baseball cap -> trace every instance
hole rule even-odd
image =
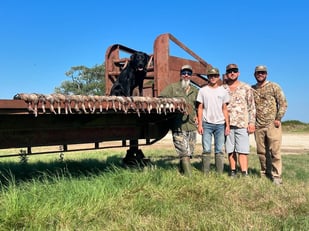
[[[238,66],[235,64],[230,64],[226,66],[226,70],[233,69],[237,68],[238,70]]]
[[[263,65],[258,65],[257,67],[256,65],[255,72],[261,71],[263,71],[267,72],[267,67]]]
[[[181,71],[184,70],[191,70],[192,72],[192,67],[189,65],[184,65],[181,67]]]
[[[218,68],[212,68],[208,70],[207,75],[220,75]]]

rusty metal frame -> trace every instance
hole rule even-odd
[[[168,33],[167,34],[163,34],[157,37],[154,43],[154,73],[155,79],[154,92],[154,96],[158,96],[163,89],[169,84],[173,82],[179,81],[180,74],[179,73],[181,66],[187,64],[191,65],[193,69],[192,81],[199,87],[200,87],[208,83],[205,78],[207,71],[212,65],[209,64],[172,35]],[[173,42],[195,59],[196,60],[191,60],[179,57],[172,56],[170,53],[170,44],[171,40]]]
[[[168,33],[166,34],[158,35],[154,43],[153,50],[154,50],[153,54],[148,54],[151,58],[148,65],[146,80],[144,82],[144,96],[157,97],[160,93],[168,84],[179,81],[179,71],[182,65],[187,64],[191,65],[194,72],[191,80],[199,87],[200,87],[208,83],[206,78],[207,70],[212,66],[209,64],[172,35]],[[105,59],[105,72],[106,94],[108,95],[114,82],[120,73],[125,62],[129,60],[130,55],[137,51],[137,50],[129,48],[119,44],[116,44],[109,47],[106,52]],[[170,53],[170,42],[173,42],[195,59],[196,60],[191,60],[179,57],[172,56]],[[128,53],[128,57],[122,58],[120,52]]]
[[[134,145],[151,145],[164,137],[167,133],[170,122],[178,112],[165,114],[148,113],[143,113],[139,116],[134,112],[126,114],[119,112],[109,111],[98,114],[91,114],[55,115],[49,112],[36,117],[27,110],[27,104],[21,100],[8,100],[4,99],[0,101],[0,149],[15,148],[27,148],[28,154],[33,154],[31,147],[58,145],[62,145],[65,151],[76,151],[67,149],[69,144],[94,143],[93,149],[107,148],[109,147],[100,147],[99,142],[122,140],[122,147],[126,146],[126,140],[133,140],[137,142],[130,143],[130,148]],[[207,82],[204,77],[210,65],[173,36],[170,34],[162,34],[156,38],[153,49],[155,53],[149,54],[151,58],[148,64],[146,80],[144,82],[144,96],[157,97],[164,88],[169,84],[173,82],[179,81],[179,70],[182,65],[189,64],[193,67],[194,74],[192,80],[199,87]],[[116,43],[108,48],[105,55],[105,70],[106,92],[109,92],[113,83],[129,59],[120,57],[121,52],[129,54],[133,54],[136,50],[124,46]],[[196,61],[169,55],[169,45],[170,41],[174,42],[178,46],[192,56]],[[139,140],[145,140],[145,144],[138,144]],[[20,154],[13,154],[7,156],[14,156]],[[0,155],[0,157],[5,157],[5,155]]]

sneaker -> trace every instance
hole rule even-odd
[[[242,171],[242,177],[249,177],[249,175],[247,171]]]
[[[230,175],[231,178],[236,178],[237,174],[236,170],[231,170]]]

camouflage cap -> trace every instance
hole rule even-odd
[[[191,70],[192,72],[192,67],[189,65],[183,65],[181,68],[181,70]]]
[[[267,72],[267,67],[263,65],[258,65],[257,67],[256,65],[255,72],[261,71],[263,71]]]
[[[212,68],[208,70],[207,75],[220,75],[218,68]]]

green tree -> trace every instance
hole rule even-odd
[[[105,65],[103,64],[101,65],[96,65],[91,68],[84,66],[77,66],[71,67],[71,69],[64,74],[72,80],[66,80],[61,83],[60,87],[55,87],[55,93],[70,94],[93,95],[105,95]]]

